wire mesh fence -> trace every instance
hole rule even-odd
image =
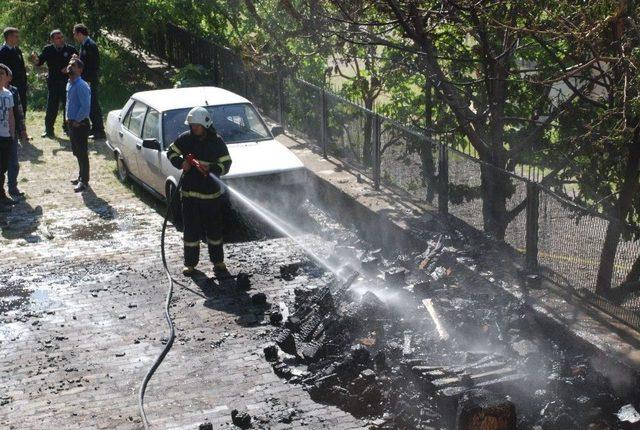
[[[481,165],[477,163],[470,157],[458,151],[448,148],[448,179],[449,213],[465,222],[475,228],[483,231],[484,225],[484,220],[482,202]]]
[[[371,173],[373,164],[373,114],[358,106],[334,94],[325,93],[326,129],[326,149],[328,154],[344,161],[351,166],[362,172]]]
[[[262,113],[271,118],[278,119],[278,90],[278,76],[276,72],[256,68],[250,69],[246,72],[247,82],[247,92],[246,97],[253,101],[256,106],[258,106]]]
[[[438,194],[438,174],[439,146],[436,140],[400,126],[394,122],[382,118],[380,129],[380,180],[386,186],[401,190],[408,194],[414,199],[425,200],[430,204],[435,204]]]
[[[322,144],[323,134],[322,130],[323,126],[322,117],[322,91],[317,87],[301,80],[287,79],[284,85],[284,110],[283,115],[285,120],[283,124],[287,130],[291,130],[314,146],[320,148]]]
[[[544,170],[533,166],[516,165],[515,172],[504,171],[481,161],[470,145],[454,148],[452,144],[463,140],[426,134],[397,123],[336,94],[297,78],[255,65],[246,64],[238,53],[197,37],[178,27],[169,24],[166,30],[132,37],[135,43],[175,65],[198,64],[210,69],[214,84],[247,97],[266,115],[281,122],[285,129],[304,139],[326,156],[334,156],[370,177],[376,187],[382,184],[405,195],[437,207],[443,213],[452,215],[479,230],[496,235],[496,222],[499,237],[523,257],[524,267],[529,270],[540,266],[540,273],[562,288],[585,295],[600,308],[640,329],[640,234],[632,227],[624,225],[613,260],[610,301],[595,294],[598,286],[598,272],[603,260],[602,251],[610,224],[615,221],[603,215],[577,205],[537,183]]]

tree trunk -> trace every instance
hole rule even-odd
[[[485,233],[499,240],[504,240],[507,226],[508,225],[506,203],[510,194],[511,184],[508,176],[499,170],[485,165],[481,165],[482,215],[483,213],[483,225]]]
[[[625,221],[633,202],[633,199],[639,188],[638,183],[640,172],[640,126],[636,126],[627,158],[623,183],[614,210],[614,221],[610,221],[608,225],[600,259],[600,263],[597,276],[596,293],[603,296],[607,296],[611,290],[611,284],[615,257]]]
[[[624,283],[630,291],[637,291],[640,287],[640,254],[636,259],[631,268],[625,279]]]
[[[420,150],[422,177],[422,182],[425,187],[426,185],[426,201],[431,204],[434,200],[437,184],[435,172],[435,164],[433,147],[431,144],[431,134],[427,132],[428,141],[420,146]],[[425,103],[424,106],[424,125],[426,129],[432,128],[433,104],[432,87],[428,80],[426,81],[424,88]]]

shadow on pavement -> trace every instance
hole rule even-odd
[[[45,162],[41,158],[44,152],[44,151],[37,147],[33,144],[31,139],[28,143],[21,142],[21,146],[19,150],[19,161],[28,161],[34,164],[41,164]]]
[[[30,243],[36,243],[41,241],[42,237],[36,233],[40,225],[43,214],[43,210],[41,206],[32,207],[26,200],[22,200],[14,207],[6,211],[0,212],[0,227],[3,237],[10,240],[23,239]]]
[[[116,214],[114,209],[107,201],[100,197],[96,195],[94,190],[90,186],[86,191],[82,192],[82,198],[84,203],[86,207],[98,215],[102,219],[109,220],[114,219]]]
[[[240,326],[247,327],[251,327],[259,325],[264,318],[265,312],[270,307],[269,303],[258,304],[253,302],[252,297],[248,291],[241,290],[237,288],[235,279],[231,279],[222,281],[217,281],[208,277],[204,272],[197,270],[192,279],[195,284],[200,288],[207,298],[204,304],[205,307],[216,311],[220,311],[238,317],[236,321]]]

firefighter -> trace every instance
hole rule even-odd
[[[195,107],[188,113],[185,123],[191,129],[182,134],[168,148],[167,157],[175,167],[184,170],[180,193],[184,228],[184,264],[183,275],[192,276],[199,261],[200,243],[204,232],[207,241],[210,260],[214,265],[215,276],[220,280],[231,277],[224,262],[222,227],[222,202],[221,197],[224,191],[217,181],[192,166],[185,158],[190,154],[203,166],[205,172],[219,177],[227,173],[231,164],[231,159],[226,145],[213,126],[211,115],[205,107]]]

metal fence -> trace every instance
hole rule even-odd
[[[497,169],[480,161],[471,154],[447,146],[445,137],[427,135],[362,107],[338,95],[303,80],[245,62],[240,54],[194,35],[170,23],[165,28],[159,28],[152,34],[138,34],[131,38],[137,45],[177,66],[197,64],[208,68],[213,84],[248,97],[268,116],[278,121],[289,131],[303,138],[325,156],[334,156],[372,179],[375,189],[383,185],[406,196],[426,202],[438,208],[441,213],[453,216],[479,230],[485,230],[484,208],[483,175],[494,174],[510,192],[505,204],[508,210],[518,209],[508,223],[503,241],[510,245],[520,257],[524,269],[541,275],[568,291],[576,291],[604,310],[640,329],[640,293],[629,293],[619,297],[616,305],[595,294],[598,269],[607,226],[615,220],[576,205],[527,177]],[[624,234],[614,258],[613,291],[618,291],[634,265],[640,265],[640,242],[638,234]]]

